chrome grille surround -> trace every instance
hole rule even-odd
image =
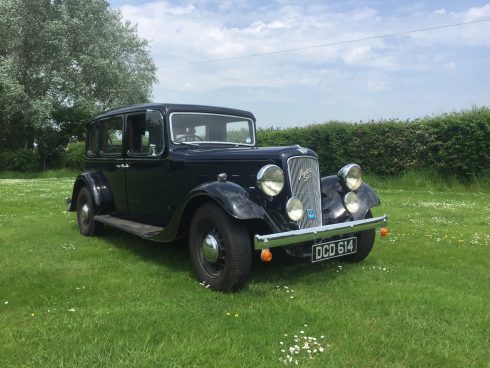
[[[309,156],[296,156],[288,159],[287,161],[289,178],[289,182],[291,190],[291,195],[300,199],[303,204],[305,212],[303,216],[298,222],[300,229],[312,227],[321,226],[322,224],[321,198],[320,185],[320,177],[318,161],[315,157]],[[315,219],[308,219],[307,210],[314,210]]]

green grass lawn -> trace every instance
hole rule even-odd
[[[283,367],[288,354],[293,356],[291,365],[309,367],[490,367],[490,194],[462,190],[441,192],[424,190],[379,189],[383,204],[374,214],[389,213],[391,234],[386,238],[377,238],[374,250],[364,262],[357,264],[326,262],[314,265],[275,253],[271,264],[254,263],[250,284],[241,293],[229,294],[213,292],[201,285],[194,277],[185,242],[166,245],[144,241],[113,229],[106,229],[103,238],[86,238],[79,234],[74,213],[66,213],[63,201],[70,194],[73,178],[0,179],[0,367]],[[300,353],[289,353],[290,347]]]

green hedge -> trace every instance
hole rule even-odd
[[[85,142],[73,142],[68,145],[62,157],[62,164],[64,168],[72,169],[82,171],[85,167],[84,153],[85,151]]]
[[[20,149],[12,151],[9,150],[0,152],[0,171],[9,171],[30,172],[39,170],[40,164],[41,159],[39,153],[34,149]]]
[[[335,174],[345,163],[354,162],[359,163],[367,174],[384,175],[400,174],[408,171],[425,170],[435,170],[443,176],[455,176],[464,181],[469,181],[476,177],[486,176],[490,175],[490,108],[482,107],[464,111],[408,121],[392,120],[375,122],[359,123],[332,122],[300,128],[258,130],[258,141],[261,146],[274,146],[299,145],[313,149],[319,154],[321,175]],[[34,149],[0,152],[0,170],[35,171],[41,169],[39,153]],[[62,154],[57,164],[53,163],[48,167],[57,167],[61,165],[66,168],[81,170],[85,167],[83,158],[84,142],[70,144]]]
[[[365,172],[380,175],[389,175],[402,173],[410,170],[427,169],[435,169],[443,175],[454,175],[464,181],[490,174],[490,108],[482,107],[464,111],[408,121],[392,120],[362,123],[347,123],[334,121],[318,125],[313,125],[302,128],[276,129],[258,130],[258,139],[261,146],[301,145],[315,150],[319,154],[320,169],[323,175],[336,173],[340,167],[349,162],[355,162],[361,165]]]
[[[42,171],[43,167],[41,157],[37,149],[21,149],[12,151],[10,150],[4,151],[0,151],[0,171],[36,172]],[[58,169],[62,167],[75,170],[81,170],[85,167],[84,160],[84,142],[75,142],[69,144],[66,149],[59,152],[56,161],[48,162],[47,169]]]

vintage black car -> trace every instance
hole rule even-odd
[[[149,240],[167,243],[188,235],[191,260],[198,279],[213,289],[231,291],[240,289],[249,277],[254,249],[261,252],[262,260],[269,261],[274,248],[281,247],[290,256],[307,257],[313,262],[339,257],[344,260],[354,262],[363,260],[371,251],[375,238],[375,228],[386,224],[387,216],[373,218],[371,208],[380,204],[378,196],[361,178],[361,168],[355,164],[348,164],[335,176],[320,177],[317,155],[314,151],[298,146],[257,148],[255,118],[251,112],[217,107],[169,104],[144,104],[105,112],[87,123],[86,146],[86,171],[77,176],[71,198],[67,199],[69,211],[76,211],[81,235],[92,236],[100,234],[106,224]]]

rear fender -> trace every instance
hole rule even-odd
[[[110,212],[114,209],[113,197],[108,184],[104,177],[95,171],[89,171],[81,173],[76,179],[73,188],[70,206],[68,211],[77,211],[77,201],[78,195],[82,187],[86,186],[91,192],[97,214],[102,214]]]

